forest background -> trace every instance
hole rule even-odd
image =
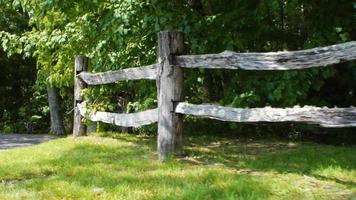
[[[27,132],[63,134],[71,132],[73,117],[73,101],[74,57],[78,55],[87,55],[90,59],[90,71],[98,72],[152,64],[156,62],[157,33],[163,30],[176,29],[185,33],[186,54],[218,53],[227,50],[242,52],[263,52],[305,49],[356,40],[356,3],[350,0],[248,0],[160,0],[0,0],[0,132]],[[194,103],[215,103],[237,107],[285,107],[297,105],[337,106],[344,107],[356,105],[356,71],[355,62],[347,62],[332,67],[280,72],[260,72],[198,69],[185,71],[185,100]],[[125,98],[124,112],[131,112],[156,107],[156,90],[155,83],[146,81],[123,82],[102,86],[93,87],[84,91],[85,97],[93,109],[115,112],[119,111],[117,98]],[[257,125],[215,122],[187,117],[186,128],[196,132],[235,132],[241,134],[267,135],[272,134],[290,138],[336,131],[295,124],[261,124]],[[354,129],[337,129],[338,138],[348,137]],[[149,126],[133,131],[155,134],[155,126]],[[57,121],[63,121],[54,126],[50,124],[51,113],[59,113]],[[116,129],[118,128],[100,124],[99,129]],[[193,121],[198,123],[194,127],[190,125]]]

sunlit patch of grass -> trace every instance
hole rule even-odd
[[[109,133],[99,133],[94,135],[75,139],[70,137],[55,140],[35,146],[4,151],[0,151],[0,199],[348,199],[356,192],[355,187],[356,147],[338,147],[310,144],[281,142],[275,141],[242,141],[232,138],[208,136],[200,137],[194,136],[186,138],[185,151],[188,155],[183,158],[172,159],[166,162],[162,163],[157,160],[156,137]]]

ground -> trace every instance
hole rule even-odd
[[[156,138],[152,136],[138,136],[123,134],[102,133],[76,139],[70,137],[57,139],[33,146],[0,151],[0,199],[136,199],[312,199],[356,199],[356,146],[332,146],[309,143],[296,143],[279,141],[239,139],[231,137],[215,136],[191,136],[186,138],[185,150],[186,156],[181,158],[172,158],[162,164],[157,159],[155,144]]]
[[[21,134],[0,134],[0,150],[3,149],[7,149],[11,148],[28,146],[38,144],[55,138],[54,136],[48,135],[41,135]]]

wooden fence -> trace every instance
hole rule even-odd
[[[246,109],[226,107],[206,104],[198,105],[183,102],[183,68],[237,69],[252,70],[292,70],[326,66],[356,59],[356,43],[355,41],[324,47],[288,52],[252,53],[239,53],[228,51],[218,54],[194,55],[184,55],[183,34],[177,31],[166,31],[158,33],[158,63],[147,66],[100,73],[90,73],[86,71],[88,59],[81,56],[76,57],[75,64],[75,108],[73,136],[85,135],[85,126],[82,122],[82,116],[86,116],[92,121],[98,121],[128,127],[137,127],[158,122],[158,147],[159,159],[163,160],[169,154],[182,154],[182,120],[183,114],[210,118],[224,121],[241,122],[303,122],[317,124],[326,127],[356,127],[356,107],[342,108],[322,108],[310,106],[287,108],[250,108]],[[104,112],[94,112],[86,110],[80,92],[87,85],[96,85],[112,83],[124,80],[137,80],[140,79],[156,80],[158,104],[158,108],[137,113],[123,114]]]

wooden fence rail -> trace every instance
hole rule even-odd
[[[118,81],[129,80],[137,80],[144,79],[155,80],[157,76],[157,68],[158,64],[152,64],[154,65],[143,66],[145,67],[129,68],[121,70],[111,71],[99,73],[95,73],[83,72],[78,75],[79,78],[89,85],[99,85],[113,83]]]
[[[230,51],[225,51],[219,54],[191,55],[175,56],[174,60],[174,64],[186,68],[210,68],[215,69],[219,68],[232,69],[257,70],[284,70],[301,69],[326,66],[343,62],[354,60],[356,59],[356,41],[349,42],[326,47],[322,47],[305,50],[286,52],[255,53],[238,53]]]
[[[154,123],[158,121],[158,109],[153,109],[135,113],[130,113],[124,114],[105,112],[98,111],[96,112],[88,110],[83,104],[78,104],[78,107],[82,116],[84,116],[90,120],[94,122],[102,122],[112,124],[114,124],[118,126],[129,127],[139,127],[144,125],[148,125]]]
[[[179,103],[175,109],[175,113],[186,114],[220,120],[222,121],[241,122],[304,122],[314,124],[318,124],[323,127],[347,127],[356,126],[356,107],[344,108],[323,108],[310,106],[287,108],[273,108],[269,107],[259,108],[249,108],[245,109],[241,108],[234,108],[214,105],[204,104],[197,105],[186,103]]]
[[[157,144],[159,159],[164,160],[168,154],[182,154],[182,140],[183,124],[182,119],[183,115],[192,115],[200,117],[206,117],[223,121],[242,122],[302,122],[316,124],[325,127],[356,127],[356,108],[322,108],[310,106],[287,108],[235,108],[205,104],[196,105],[183,102],[183,68],[208,68],[215,69],[219,68],[230,69],[259,70],[292,70],[316,67],[322,67],[348,61],[356,60],[356,42],[354,41],[330,46],[290,52],[248,53],[239,53],[228,51],[218,54],[192,55],[184,55],[183,34],[177,31],[166,31],[158,33],[158,63],[147,66],[100,73],[92,73],[86,72],[87,58],[76,57],[75,96],[75,111],[73,136],[81,136],[86,129],[80,117],[86,117],[93,121],[99,121],[127,127],[137,127],[158,122],[158,137]],[[81,90],[88,85],[98,85],[112,83],[124,80],[138,80],[140,79],[156,80],[157,90],[158,108],[137,113],[123,114],[104,112],[94,112],[87,109],[82,103]]]

